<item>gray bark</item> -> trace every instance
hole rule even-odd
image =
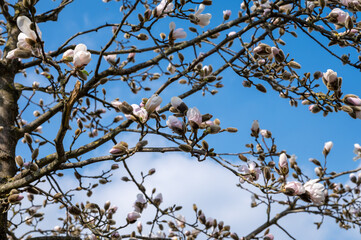
[[[0,184],[8,182],[10,178],[14,176],[17,170],[15,159],[15,152],[17,141],[16,130],[14,125],[18,114],[18,108],[17,101],[19,97],[19,93],[14,86],[14,79],[16,71],[16,67],[19,63],[16,59],[10,62],[0,61],[0,126],[2,129],[0,132]],[[7,229],[7,212],[6,195],[2,195],[0,198],[0,219],[0,240],[7,239],[6,235]]]

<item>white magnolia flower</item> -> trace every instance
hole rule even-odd
[[[295,196],[300,195],[305,193],[305,190],[301,183],[296,181],[290,181],[292,182],[287,182],[287,183],[284,188],[286,192],[284,192],[288,195],[290,195]]]
[[[145,105],[145,109],[150,113],[154,112],[160,105],[162,101],[162,98],[157,94],[155,94],[151,96],[147,101]]]
[[[135,212],[142,213],[143,209],[145,209],[147,206],[147,202],[144,198],[143,194],[138,194],[137,196],[137,200],[135,201],[133,205],[134,209]]]
[[[109,64],[114,65],[116,64],[117,55],[116,54],[113,54],[109,55],[105,55],[104,58]]]
[[[238,168],[238,171],[244,173],[245,175],[244,177],[248,179],[250,181],[257,181],[259,178],[260,173],[261,175],[261,171],[257,166],[255,162],[252,161],[247,164],[249,165],[243,165]],[[243,179],[241,178],[240,177],[240,182],[243,183]]]
[[[86,45],[81,43],[76,46],[74,50],[70,49],[64,52],[62,59],[65,62],[73,62],[74,67],[79,68],[84,66],[88,64],[91,60],[91,54],[88,50],[87,52],[87,47]]]
[[[166,14],[172,12],[174,7],[174,4],[172,3],[170,3],[166,0],[162,0],[159,5],[155,8],[154,13],[155,16],[161,16],[162,14]]]
[[[79,44],[75,47],[74,52],[73,63],[75,67],[81,67],[87,65],[91,60],[91,53],[87,51],[87,46],[84,44]]]
[[[29,38],[31,43],[31,40],[35,42],[34,43],[37,41],[37,33],[38,35],[41,40],[42,34],[40,30],[37,25],[38,24],[35,24],[36,28],[36,32],[35,31],[31,29],[32,22],[31,21],[28,17],[24,16],[19,16],[17,19],[17,25],[21,32],[18,36],[18,40],[17,47],[20,48],[27,48],[31,49],[33,47],[29,44],[29,40],[25,40]]]
[[[202,14],[201,14],[204,10],[205,9],[205,5],[204,4],[200,4],[198,10],[196,8],[196,11],[194,15],[197,26],[198,25],[202,27],[209,25],[210,21],[210,20],[212,16],[210,13]]]
[[[179,134],[184,132],[184,127],[185,129],[183,122],[181,121],[176,117],[171,115],[172,116],[169,116],[167,121],[166,123],[168,127],[174,131],[174,132],[179,133]]]
[[[174,22],[171,22],[169,25],[170,32],[169,37],[171,40],[182,39],[187,37],[187,33],[185,32],[183,28],[179,28],[177,29],[175,28],[176,26]]]
[[[17,25],[21,32],[18,36],[17,48],[10,51],[8,53],[6,57],[8,59],[13,59],[17,57],[22,58],[28,58],[32,56],[30,55],[38,55],[38,51],[40,51],[36,48],[36,44],[38,41],[38,37],[40,41],[41,40],[42,34],[40,30],[37,25],[38,24],[35,24],[36,32],[35,31],[31,29],[32,23],[33,24],[29,18],[25,16],[19,16],[17,19]]]
[[[140,213],[134,211],[129,213],[128,213],[127,217],[127,221],[132,224],[133,222],[134,224],[137,220],[137,219],[141,217]]]
[[[321,205],[324,202],[325,198],[325,189],[323,185],[323,184],[317,182],[318,180],[319,179],[315,179],[309,181],[304,184],[304,189],[309,193],[311,201],[315,204],[317,205]]]
[[[133,104],[131,105],[133,109],[133,114],[139,118],[137,119],[132,115],[125,114],[125,116],[127,119],[131,119],[131,120],[135,121],[139,119],[142,123],[146,122],[148,118],[148,114],[147,110],[143,107],[140,107],[140,106],[136,104]]]

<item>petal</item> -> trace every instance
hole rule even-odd
[[[199,7],[200,8],[196,11],[195,15],[197,15],[203,12],[205,8],[205,5],[204,4],[200,4]]]
[[[20,30],[27,35],[27,36],[32,37],[32,32],[33,32],[30,27],[31,23],[32,23],[30,19],[28,17],[24,16],[21,16],[17,18],[17,25]]]
[[[87,46],[84,44],[81,43],[77,45],[74,50],[74,54],[75,54],[80,51],[82,51],[86,52],[87,50]]]
[[[174,22],[171,22],[169,25],[169,29],[172,30],[174,30],[176,26]]]

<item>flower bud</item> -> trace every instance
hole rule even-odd
[[[333,146],[333,142],[331,141],[327,142],[326,142],[324,146],[323,153],[323,154],[326,158],[327,156],[331,150]]]
[[[138,40],[139,40],[143,41],[148,40],[148,36],[146,34],[142,33],[141,33],[137,36]]]
[[[14,56],[15,58],[19,58],[26,59],[31,57],[32,56],[32,52],[30,50],[26,49],[16,49],[14,52]]]
[[[254,120],[251,127],[251,132],[252,130],[251,136],[256,137],[258,137],[259,131],[260,131],[259,126],[259,124],[257,120]]]
[[[17,194],[13,194],[9,196],[8,199],[9,203],[15,204],[20,202],[24,197],[21,195]]]
[[[162,101],[162,98],[156,94],[155,94],[151,96],[147,101],[145,105],[145,109],[150,113],[154,112],[160,105]]]
[[[232,11],[231,13],[231,10],[224,10],[223,13],[223,18],[225,21],[229,19],[231,15]]]
[[[77,207],[75,206],[71,206],[69,207],[68,208],[68,212],[73,215],[78,216],[81,214],[81,210]]]
[[[354,183],[358,182],[357,181],[357,176],[353,173],[352,172],[349,176],[350,181]]]
[[[133,107],[126,102],[125,101],[123,102],[122,103],[119,108],[120,108],[121,111],[125,114],[131,114],[133,111]]]
[[[23,166],[24,162],[22,157],[20,156],[16,156],[15,159],[16,164],[21,168]]]

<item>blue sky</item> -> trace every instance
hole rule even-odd
[[[287,100],[280,98],[277,93],[268,87],[268,94],[261,93],[253,88],[244,88],[241,84],[243,80],[230,71],[224,71],[222,82],[225,86],[214,96],[208,95],[204,98],[199,92],[185,100],[189,107],[197,106],[201,113],[210,113],[216,118],[220,118],[222,127],[237,127],[239,131],[235,134],[225,133],[210,137],[206,140],[220,152],[239,152],[247,150],[244,145],[252,140],[250,136],[250,128],[253,120],[259,120],[262,129],[269,129],[275,138],[278,149],[286,149],[288,154],[297,154],[299,165],[304,166],[306,171],[314,177],[313,165],[307,160],[312,157],[323,160],[322,151],[324,143],[328,141],[334,141],[334,146],[328,158],[329,169],[340,171],[358,167],[359,163],[352,161],[353,155],[353,143],[360,143],[361,121],[352,119],[345,113],[331,113],[326,118],[319,114],[313,114],[309,112],[308,107],[300,104],[298,108],[291,107]],[[245,211],[249,214],[249,195],[240,191],[234,186],[238,180],[233,176],[228,178],[224,172],[216,170],[213,163],[197,163],[186,154],[177,154],[169,156],[171,163],[167,173],[164,169],[164,155],[147,155],[147,159],[154,162],[161,170],[154,183],[169,191],[166,184],[162,185],[162,179],[173,179],[172,174],[176,174],[176,168],[183,164],[194,169],[194,173],[199,172],[203,179],[197,178],[195,173],[194,180],[206,185],[207,171],[223,176],[213,183],[220,184],[214,201],[210,201],[212,186],[199,186],[198,191],[204,191],[205,198],[199,197],[199,201],[206,205],[210,212],[228,217],[232,223],[237,223],[242,217],[238,218],[232,215],[232,211],[228,212],[216,211],[214,205],[219,205],[223,201],[240,211]],[[64,10],[58,21],[39,25],[42,32],[46,51],[54,50],[68,38],[74,34],[105,23],[116,23],[120,21],[123,15],[119,12],[120,2],[104,3],[100,0],[77,0]],[[344,78],[342,87],[344,94],[351,93],[361,95],[361,86],[358,82],[358,72],[350,67],[344,66],[302,33],[298,32],[299,38],[285,37],[287,45],[281,48],[303,66],[302,70],[313,72],[318,70],[325,73],[327,69],[332,69]],[[237,15],[241,1],[225,1],[213,0],[213,6],[207,6],[204,13],[212,13],[211,24],[203,29],[196,27],[200,32],[216,26],[222,22],[222,11],[226,9],[232,10],[232,15],[230,19],[234,19]],[[148,97],[152,94],[142,92],[137,95],[132,95],[126,86],[116,82],[108,85],[108,92],[113,99],[117,97],[130,103],[139,103],[142,97]],[[106,43],[112,34],[109,28],[98,33],[80,37],[74,40],[71,44],[84,43],[91,49],[97,50]],[[343,237],[344,231],[340,230],[332,223],[321,229],[317,239],[330,239],[330,235]],[[185,205],[193,201],[193,195],[197,199],[196,188],[187,196],[185,189],[189,188],[195,182],[187,181],[190,186],[179,186],[181,198],[185,198]],[[162,94],[164,104],[168,102],[172,96],[182,93],[186,86],[177,86]],[[29,78],[18,77],[17,81],[24,82],[29,85],[35,80],[46,83],[36,75],[29,73]],[[172,19],[167,16],[157,28],[168,34],[168,24]],[[38,12],[43,12],[60,1],[49,2],[39,4]],[[188,32],[187,41],[194,35],[188,31],[189,23],[176,21],[177,28],[182,27]],[[220,57],[216,55],[204,61],[204,64],[219,65]],[[152,167],[150,163],[145,164],[140,157],[135,157],[134,169],[143,166]],[[302,231],[290,225],[297,239],[302,239]],[[107,154],[109,144],[91,154]],[[166,75],[152,84],[154,90],[165,81]],[[338,53],[346,53],[352,50],[330,47],[331,51]],[[360,239],[356,231],[347,234],[347,239]],[[98,56],[93,55],[93,61],[85,68],[91,70],[95,65]],[[142,61],[150,56],[145,54],[136,56],[137,61]],[[251,222],[256,225],[257,221],[257,214],[263,215],[257,210]],[[312,223],[307,225],[311,231],[317,231]],[[129,194],[129,202],[135,200],[135,194]],[[52,126],[43,126],[50,135]],[[104,60],[101,69],[105,69],[109,66]],[[26,116],[31,120],[32,107]],[[244,227],[234,226],[242,231],[247,231]],[[303,215],[304,221],[309,221],[309,217]],[[152,43],[148,42],[139,43],[143,46]],[[220,38],[225,37],[227,32],[223,32]],[[122,62],[127,56],[120,56]],[[343,183],[347,182],[347,178],[342,178]],[[327,89],[321,85],[322,92]],[[166,144],[160,141],[152,139],[158,143]],[[228,196],[225,201],[221,196]],[[162,194],[166,198],[167,192]],[[234,46],[240,43],[235,41]],[[18,151],[23,151],[21,146]],[[99,201],[103,200],[98,195]],[[182,177],[187,178],[184,173]],[[168,196],[175,194],[171,192]]]

